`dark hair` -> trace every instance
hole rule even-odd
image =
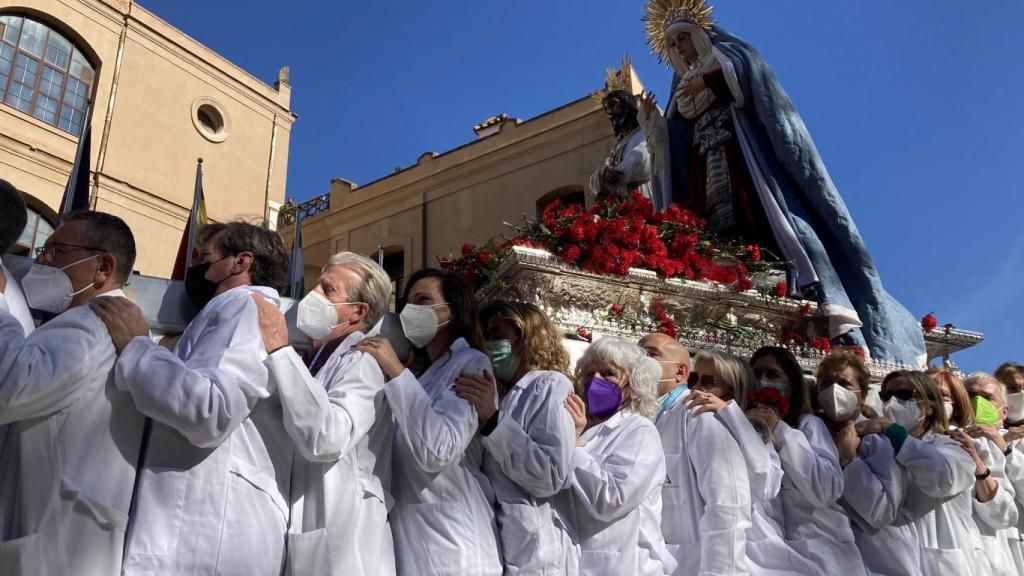
[[[227,256],[236,255],[243,252],[250,252],[253,256],[249,274],[252,285],[270,287],[280,292],[286,285],[285,279],[289,257],[281,237],[274,231],[242,221],[236,221],[225,224],[215,223],[204,226],[199,233],[200,243],[204,244],[217,234],[223,232],[218,239],[217,246],[222,255]]]
[[[1024,374],[1024,366],[1013,362],[1005,362],[998,367],[993,374],[996,379],[1005,385],[1011,385],[1017,375],[1021,375]]]
[[[77,211],[66,214],[61,217],[61,224],[80,222],[86,223],[79,239],[83,245],[90,246],[111,254],[115,257],[117,267],[115,272],[117,280],[123,284],[127,281],[132,272],[136,256],[136,248],[133,234],[129,226],[119,217],[106,213],[94,211]]]
[[[623,90],[615,90],[608,93],[602,100],[602,106],[607,112],[607,102],[612,99],[617,99],[620,103],[622,109],[620,114],[612,118],[613,129],[618,138],[622,138],[629,130],[633,126],[637,123],[638,105],[635,96],[630,92]]]
[[[845,350],[837,350],[827,355],[819,364],[815,372],[816,380],[829,372],[837,372],[849,367],[856,373],[857,384],[861,390],[865,391],[869,390],[870,384],[870,373],[866,367],[863,360],[855,353]]]
[[[808,414],[813,412],[812,403],[812,396],[809,385],[804,376],[798,361],[791,351],[782,347],[766,346],[755,351],[750,360],[751,368],[760,359],[764,357],[771,357],[778,363],[789,382],[789,390],[788,399],[790,407],[789,412],[782,417],[790,426],[797,426],[801,414]]]
[[[0,253],[5,253],[13,246],[23,232],[27,222],[27,211],[25,202],[21,192],[8,182],[0,179],[0,212],[3,216],[0,220]]]
[[[430,268],[425,268],[414,273],[406,283],[403,294],[403,305],[408,299],[412,287],[421,280],[429,278],[439,278],[441,285],[441,291],[451,313],[451,334],[449,344],[461,337],[465,339],[470,346],[479,350],[484,350],[483,339],[477,317],[477,310],[472,291],[460,275],[450,271],[446,271]]]

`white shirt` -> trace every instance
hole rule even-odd
[[[907,473],[909,484],[907,494],[901,514],[916,526],[921,547],[922,559],[922,573],[926,576],[947,576],[952,574],[972,576],[982,576],[984,569],[979,572],[980,550],[980,535],[972,517],[972,505],[975,467],[971,458],[956,441],[928,431],[921,439],[908,436],[896,457]]]
[[[29,335],[34,331],[35,325],[26,299],[19,283],[10,271],[0,262],[0,269],[6,278],[6,286],[4,290],[0,295],[0,309],[5,310],[13,316],[22,327],[24,335]]]
[[[25,338],[19,321],[4,311],[0,311],[0,423],[16,423],[10,438],[13,442],[7,465],[15,465],[18,500],[4,502],[3,507],[14,506],[2,516],[11,523],[4,527],[0,561],[4,574],[118,574],[121,566],[124,537],[144,421],[127,394],[117,392],[112,379],[116,353],[105,326],[86,304],[67,310]],[[121,290],[112,290],[102,296],[124,296]]]
[[[135,337],[123,350],[116,366],[116,386],[130,393],[137,407],[153,421],[138,489],[125,564],[125,574],[163,574],[278,575],[282,568],[289,510],[287,502],[293,445],[284,430],[280,404],[269,386],[264,345],[258,328],[258,313],[251,294],[257,293],[276,304],[280,301],[276,291],[265,287],[239,286],[214,297],[189,324],[172,354],[146,337]]]
[[[1016,565],[1018,574],[1024,574],[1024,439],[1018,439],[1011,443],[1012,449],[1009,455],[1005,457],[1005,471],[1007,478],[1013,486],[1018,510],[1018,520],[1016,531],[1012,530],[1008,531],[1007,536],[1008,543]]]
[[[749,574],[746,550],[747,532],[751,525],[751,498],[746,466],[740,447],[727,428],[711,413],[694,416],[684,404],[687,393],[679,397],[658,421],[657,427],[665,453],[667,479],[662,491],[663,502],[662,527],[666,544],[678,563],[677,575]]]
[[[856,458],[844,468],[844,491],[840,501],[849,515],[855,538],[866,568],[869,574],[883,576],[894,574],[921,576],[921,547],[915,525],[900,514],[909,486],[906,471],[898,464],[892,442],[885,436],[873,434],[862,437]]]
[[[976,495],[972,500],[975,523],[981,536],[983,554],[989,565],[989,573],[995,576],[1019,576],[1008,539],[1008,534],[1011,530],[1016,531],[1018,515],[1014,489],[1005,472],[1005,457],[995,444],[987,438],[976,438],[974,444],[979,456],[990,470],[992,478],[996,479],[998,487],[994,497],[986,503],[978,501]],[[974,487],[976,492],[977,482]]]
[[[285,428],[300,454],[293,463],[291,490],[292,515],[288,543],[288,573],[296,575],[313,574],[329,576],[391,575],[395,573],[393,544],[386,503],[390,498],[391,415],[384,397],[384,377],[375,358],[352,348],[364,337],[357,330],[344,338],[314,378],[293,348],[285,347],[272,353],[264,362],[281,402]]]
[[[460,338],[418,378],[407,370],[385,385],[385,393],[397,426],[393,448],[393,466],[392,485],[395,501],[391,514],[398,573],[404,575],[497,575],[502,573],[493,508],[493,493],[482,469],[483,447],[475,438],[478,425],[477,413],[469,403],[455,395],[451,388],[456,378],[463,372],[481,375],[486,371],[493,373],[488,357]]]
[[[603,172],[606,167],[620,172],[621,176],[618,184],[610,187],[610,191],[619,197],[628,199],[632,190],[637,189],[642,196],[652,200],[652,157],[649,151],[645,131],[639,127],[626,138],[617,141],[613,147],[604,165],[592,174],[587,184],[588,192],[596,196],[603,186]],[[661,210],[667,207],[655,204],[655,210]]]
[[[532,371],[524,375],[502,398],[496,427],[482,440],[485,450],[484,469],[493,486],[497,502],[496,512],[505,574],[578,575],[580,550],[572,538],[570,513],[553,497],[565,486],[576,439],[573,421],[563,403],[574,387],[565,375],[548,371]]]
[[[840,465],[837,448],[824,421],[812,414],[803,414],[796,430],[780,419],[773,432],[785,476],[780,494],[787,543],[826,574],[840,573],[849,576],[866,574],[846,513],[837,502],[843,492],[843,471]]]

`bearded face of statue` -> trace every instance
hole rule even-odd
[[[691,36],[688,32],[680,31],[671,36],[668,42],[668,46],[669,50],[679,55],[689,66],[698,60],[698,53]]]
[[[613,127],[615,133],[618,138],[622,138],[638,125],[636,117],[638,110],[635,97],[625,91],[617,90],[608,95],[603,102],[603,108],[608,115]]]

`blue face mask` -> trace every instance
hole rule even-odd
[[[496,340],[487,342],[488,354],[491,360],[494,370],[495,376],[502,382],[506,384],[513,384],[510,381],[514,376],[520,364],[520,359],[513,354],[511,340]]]

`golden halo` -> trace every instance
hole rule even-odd
[[[630,60],[628,54],[623,58],[619,72],[612,68],[607,68],[605,74],[605,81],[603,89],[593,92],[590,96],[597,104],[602,105],[605,97],[613,91],[620,90],[632,93],[632,69]]]
[[[707,5],[706,0],[649,0],[645,3],[643,20],[646,34],[653,53],[662,61],[668,60],[668,56],[665,35],[665,29],[673,22],[679,19],[684,18],[705,30],[710,31],[715,22],[712,17],[713,7]]]

